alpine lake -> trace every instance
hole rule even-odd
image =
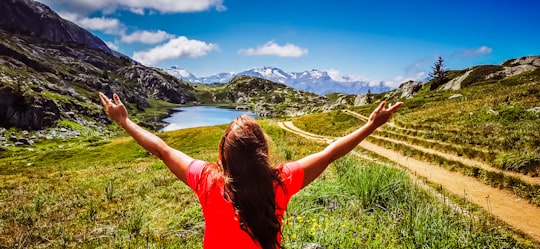
[[[252,112],[244,110],[239,110],[215,107],[216,106],[187,106],[183,107],[178,107],[173,109],[173,113],[162,121],[168,124],[159,131],[170,131],[188,128],[207,126],[211,126],[230,123],[235,118],[242,115],[246,115],[252,117],[256,117],[256,114]]]

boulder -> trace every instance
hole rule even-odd
[[[361,106],[369,104],[369,95],[367,94],[359,94],[361,95],[357,95],[354,101],[354,106]]]
[[[439,88],[442,90],[457,90],[461,89],[461,85],[464,80],[468,77],[473,70],[468,70],[466,73],[460,76],[455,78],[444,84]]]

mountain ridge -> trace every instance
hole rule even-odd
[[[88,31],[71,22],[60,17],[57,13],[53,11],[46,5],[36,1],[30,0],[4,0],[0,9],[0,27],[28,34],[35,37],[39,37],[55,43],[66,42],[75,42],[84,44],[90,47],[99,49],[113,55],[113,51],[100,39]]]
[[[178,78],[188,82],[205,84],[226,83],[231,81],[234,77],[246,75],[266,79],[274,82],[281,83],[299,90],[309,91],[321,95],[336,92],[350,94],[360,94],[369,92],[378,93],[393,90],[389,87],[385,86],[381,82],[379,86],[370,86],[370,83],[365,81],[339,81],[332,78],[328,72],[316,69],[300,72],[285,72],[284,70],[274,67],[269,67],[255,68],[236,73],[232,72],[228,73],[223,73],[202,77],[198,77],[186,70],[177,66],[172,67],[164,70],[168,73]]]

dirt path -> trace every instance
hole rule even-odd
[[[438,166],[404,156],[399,153],[376,145],[367,141],[363,141],[359,146],[366,150],[371,151],[391,160],[408,169],[415,175],[422,176],[432,183],[441,185],[445,189],[455,195],[464,197],[469,201],[478,205],[513,227],[526,233],[538,241],[540,241],[540,207],[535,206],[507,191],[494,188],[480,182],[474,178],[465,176],[456,172],[452,172]],[[333,141],[334,138],[313,134],[302,130],[296,127],[290,122],[279,122],[281,128],[299,135],[305,138],[327,143]]]
[[[446,153],[432,149],[421,146],[411,144],[407,142],[386,137],[379,136],[375,135],[370,136],[393,143],[402,144],[423,152],[440,156],[448,160],[454,161],[462,163],[466,165],[472,166],[483,169],[490,172],[501,173],[515,177],[516,177],[529,184],[536,185],[540,185],[540,177],[533,177],[515,172],[509,171],[505,171],[491,166],[485,163],[472,159],[464,157],[459,156],[454,154]],[[367,118],[360,114],[349,110],[344,110],[345,113],[352,115],[363,120],[367,120]],[[397,127],[394,124],[393,127]]]
[[[466,165],[472,166],[492,172],[501,173],[519,178],[520,179],[527,183],[535,185],[540,185],[540,177],[533,177],[521,174],[514,172],[501,170],[490,166],[486,164],[472,159],[461,157],[455,155],[442,152],[432,149],[416,145],[390,138],[372,135],[374,137],[391,143],[395,143],[402,144],[423,152],[440,156],[448,160],[460,162]]]
[[[407,137],[410,138],[421,140],[430,143],[436,143],[444,145],[453,145],[453,144],[432,139],[428,139],[416,136],[412,136],[405,133],[410,132],[418,133],[423,134],[424,134],[428,131],[417,130],[401,127],[397,125],[390,121],[390,122],[386,123],[387,126],[394,128],[394,129],[403,131],[403,133],[399,133],[388,130],[384,131],[389,133]],[[364,121],[367,121],[368,117],[365,116],[359,113],[349,110],[341,110],[345,113],[355,117]],[[488,149],[478,147],[477,145],[474,149],[478,151],[485,152],[489,152]]]

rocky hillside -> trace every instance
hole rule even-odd
[[[251,76],[237,76],[228,83],[224,84],[207,85],[203,84],[197,85],[198,98],[205,104],[228,104],[239,108],[252,110],[260,116],[270,117],[285,116],[294,116],[331,109],[332,107],[328,98],[309,92],[297,90],[280,83],[276,83],[268,80]]]
[[[540,56],[528,56],[514,59],[510,59],[498,65],[483,65],[475,66],[461,70],[448,70],[447,82],[437,87],[434,91],[458,90],[474,86],[478,86],[491,84],[518,85],[537,82],[540,78]],[[384,94],[385,98],[411,98],[423,89],[427,90],[432,82],[419,82],[409,81],[403,83],[397,88]]]
[[[528,56],[520,58],[507,60],[500,65],[485,65],[477,66],[465,69],[464,70],[450,71],[450,80],[439,88],[442,90],[456,90],[467,87],[472,85],[487,84],[510,78],[517,75],[534,72],[540,70],[540,56]]]
[[[120,93],[126,103],[135,111],[149,107],[149,99],[157,99],[175,103],[184,103],[195,100],[192,86],[177,79],[159,69],[146,67],[137,64],[125,56],[116,57],[99,39],[77,26],[60,18],[47,7],[34,1],[18,0],[3,1],[0,20],[0,127],[36,130],[53,126],[60,120],[67,119],[85,126],[100,126],[108,122],[98,101],[97,92],[102,91],[110,95],[114,92]]]

